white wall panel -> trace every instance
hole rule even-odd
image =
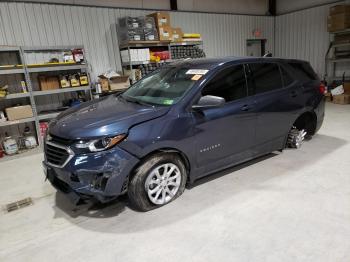
[[[329,11],[329,7],[333,5],[327,5],[319,7],[313,8],[288,14],[282,15],[276,17],[276,33],[275,38],[276,42],[275,55],[281,57],[302,59],[310,61],[311,64],[320,77],[324,76],[325,64],[325,56],[329,43],[329,34],[327,31],[327,18]]]
[[[268,10],[268,0],[234,0],[236,1],[228,0],[218,0],[214,1],[210,0],[177,0],[178,10],[187,11],[193,11],[212,12],[225,13],[244,14],[248,14],[265,15]]]
[[[214,1],[210,0],[177,0],[178,11],[194,11],[211,12],[224,13],[247,14],[265,15],[268,10],[268,0],[218,0]],[[22,0],[20,1],[29,2],[53,3],[60,4],[81,5],[90,6],[124,8],[150,9],[165,10],[170,10],[170,0]]]
[[[148,10],[105,8],[44,4],[34,3],[0,2],[0,45],[79,45],[83,44],[86,48],[88,59],[91,65],[92,73],[94,77],[110,68],[121,70],[116,28],[117,19],[124,16],[139,16],[152,12]],[[233,55],[238,56],[245,55],[246,39],[252,38],[252,31],[259,27],[263,33],[263,37],[267,39],[267,50],[274,51],[274,17],[256,16],[230,15],[200,13],[178,12],[171,12],[171,25],[180,26],[186,32],[200,32],[204,40],[204,48],[208,57]]]
[[[281,14],[298,10],[300,10],[308,8],[317,6],[322,5],[338,2],[340,2],[341,1],[333,0],[306,0],[308,1],[302,0],[292,0],[294,1],[288,0],[277,0],[276,3],[277,14]]]

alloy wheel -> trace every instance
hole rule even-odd
[[[182,179],[181,173],[179,169],[176,164],[170,163],[166,163],[156,167],[151,171],[146,180],[145,185],[145,189],[150,200],[153,204],[158,205],[163,205],[171,201],[175,196],[179,189],[181,182],[181,177]]]

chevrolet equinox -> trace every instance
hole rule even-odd
[[[68,195],[71,200],[76,203],[93,198],[104,203],[111,200],[127,192],[131,204],[139,210],[146,211],[167,204],[181,195],[186,185],[212,173],[277,150],[281,151],[286,147],[299,148],[305,138],[310,137],[316,133],[322,124],[324,116],[324,87],[307,61],[270,58],[229,58],[187,60],[167,65],[141,79],[123,93],[111,95],[67,110],[50,123],[44,142],[45,159],[43,163],[47,177],[54,187]]]

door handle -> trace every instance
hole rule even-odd
[[[241,108],[241,111],[249,111],[250,109],[251,108],[247,105],[243,105]]]
[[[297,95],[298,95],[296,91],[291,91],[290,95],[292,96],[290,97],[294,97],[292,98],[297,97]]]

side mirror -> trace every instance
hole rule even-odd
[[[192,109],[196,110],[212,108],[215,108],[223,106],[225,103],[225,99],[221,97],[215,96],[208,95],[201,97],[197,104],[193,105],[192,108]]]

